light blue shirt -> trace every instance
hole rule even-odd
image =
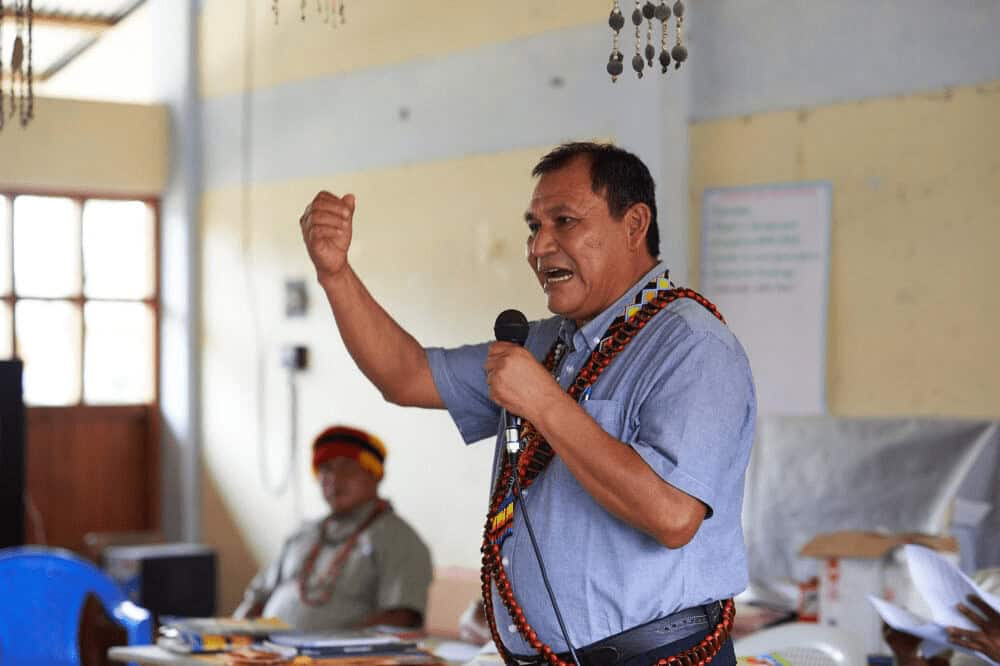
[[[683,297],[657,314],[600,376],[582,407],[606,432],[631,447],[666,482],[707,504],[710,513],[692,540],[680,549],[669,549],[606,511],[584,490],[557,455],[526,493],[524,498],[554,592],[574,646],[580,647],[679,610],[734,596],[747,586],[747,568],[741,521],[745,473],[752,445],[756,403],[751,371],[744,350],[729,329],[697,302]],[[449,349],[429,348],[427,355],[438,391],[467,444],[496,434],[498,451],[502,450],[502,432],[497,432],[501,409],[489,400],[483,366],[489,344]],[[515,597],[540,639],[558,651],[567,649],[542,581],[538,564],[518,506],[512,534],[503,544],[502,553]],[[659,265],[603,313],[578,330],[574,322],[556,317],[532,323],[525,347],[542,360],[558,334],[569,346],[556,379],[567,388],[613,319],[621,313],[640,287],[666,268]],[[494,590],[494,611],[503,642],[514,654],[529,655],[535,652],[523,640]]]

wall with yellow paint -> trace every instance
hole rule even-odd
[[[436,57],[569,27],[587,25],[606,18],[609,5],[605,0],[575,0],[571,3],[543,3],[532,0],[509,0],[502,3],[443,0],[425,0],[413,5],[393,0],[365,0],[364,4],[346,2],[345,25],[327,22],[310,2],[303,22],[296,3],[281,3],[277,24],[267,2],[234,3],[230,0],[204,0],[200,22],[200,71],[203,95],[210,97],[238,91],[246,87],[259,88],[368,68],[396,64],[419,58]],[[244,52],[248,24],[252,31],[253,53]],[[253,79],[247,82],[244,69],[248,58],[252,58]]]
[[[169,117],[166,107],[36,97],[34,105],[35,118],[25,129],[12,117],[0,135],[0,186],[16,189],[39,191],[106,193],[140,196],[158,196],[166,186],[167,165],[169,158]]]
[[[296,219],[321,187],[359,195],[353,263],[378,300],[424,344],[450,345],[489,339],[496,312],[515,305],[534,318],[545,315],[542,297],[523,263],[523,207],[531,190],[530,167],[552,142],[610,135],[650,160],[660,183],[661,211],[685,196],[669,188],[689,176],[694,248],[702,190],[709,187],[802,180],[831,180],[835,186],[828,395],[833,414],[995,416],[1000,408],[1000,368],[987,343],[998,322],[987,284],[999,275],[985,261],[986,248],[997,245],[997,140],[985,131],[999,112],[997,86],[957,89],[946,94],[823,105],[875,90],[921,89],[923,67],[887,82],[875,73],[858,89],[852,72],[810,88],[824,56],[798,19],[833,11],[807,2],[748,26],[743,8],[720,0],[692,13],[691,66],[662,79],[625,77],[612,87],[603,72],[609,41],[606,0],[542,3],[532,0],[497,3],[428,0],[407,13],[393,0],[348,3],[348,26],[331,28],[307,2],[307,19],[300,23],[295,3],[284,2],[277,27],[266,3],[205,0],[199,19],[199,71],[206,139],[200,246],[202,311],[203,537],[220,548],[222,578],[221,612],[233,607],[252,570],[270,558],[300,519],[324,511],[308,466],[309,438],[324,425],[338,420],[374,430],[391,448],[383,491],[426,538],[439,565],[476,566],[491,454],[489,445],[465,450],[447,414],[388,406],[348,358],[302,246]],[[285,494],[268,494],[260,468],[273,483],[288,463],[289,384],[278,358],[283,344],[309,344],[313,366],[299,377],[295,481]],[[685,151],[685,119],[716,109],[773,108],[780,104],[814,109],[694,123],[690,132],[690,172],[667,158]],[[304,319],[283,318],[283,281],[305,278],[312,306]],[[755,40],[734,51],[732,38],[761,36],[790,76],[746,67],[761,53]],[[793,45],[758,29],[769,26],[776,33],[802,32]],[[682,233],[664,250],[687,246]],[[881,25],[898,25],[889,9]],[[687,218],[676,211],[664,225]],[[875,59],[895,69],[893,57]]]
[[[1000,132],[996,132],[1000,109],[1000,82],[917,95],[869,100],[796,111],[767,113],[692,124],[690,138],[691,267],[697,272],[701,195],[708,188],[794,181],[829,180],[833,187],[833,209],[828,346],[828,401],[830,413],[840,416],[889,416],[1000,417],[1000,355],[995,344],[1000,330],[1000,265],[994,256],[1000,244]]]

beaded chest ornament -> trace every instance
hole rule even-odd
[[[554,450],[530,422],[524,420],[521,431],[524,449],[515,466],[509,459],[505,460],[495,484],[483,535],[481,581],[485,613],[494,642],[506,663],[515,663],[511,654],[504,647],[497,628],[493,610],[492,589],[494,584],[502,601],[520,634],[547,661],[554,666],[568,666],[550,647],[542,642],[526,619],[524,612],[515,599],[501,556],[501,544],[512,532],[515,505],[513,489],[515,473],[520,488],[528,488],[544,470],[555,455]],[[579,400],[597,380],[601,374],[653,317],[671,303],[681,298],[689,298],[696,301],[724,323],[724,318],[715,306],[704,297],[690,289],[673,287],[667,271],[648,283],[638,292],[622,314],[613,321],[567,390],[574,399]],[[707,661],[718,652],[728,636],[734,614],[732,600],[724,604],[720,625],[700,643],[682,654],[657,662],[663,664],[692,665]],[[543,364],[550,373],[556,373],[567,346],[557,338],[547,354]]]
[[[326,525],[333,517],[325,519],[320,523],[318,537],[306,558],[298,578],[299,597],[304,604],[315,607],[325,605],[331,598],[336,582],[340,575],[347,560],[357,543],[361,534],[389,509],[389,502],[378,498],[372,511],[349,536],[337,554],[331,561],[325,574],[319,576],[318,583],[311,586],[310,581],[317,558],[324,543]]]

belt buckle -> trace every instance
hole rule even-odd
[[[622,660],[622,653],[617,647],[608,645],[598,647],[591,649],[576,652],[582,666],[605,666],[617,664]]]

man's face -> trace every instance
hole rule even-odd
[[[604,196],[592,192],[589,159],[578,157],[559,170],[543,175],[536,186],[525,218],[528,225],[527,259],[548,298],[548,309],[554,313],[576,321],[579,325],[593,318],[617,300],[653,263],[646,251],[636,251],[635,240],[630,242],[628,221],[612,218]],[[644,249],[644,239],[638,239]]]
[[[376,497],[378,481],[353,458],[338,457],[323,462],[318,469],[318,476],[324,498],[330,507],[334,515],[344,514],[353,510]]]

